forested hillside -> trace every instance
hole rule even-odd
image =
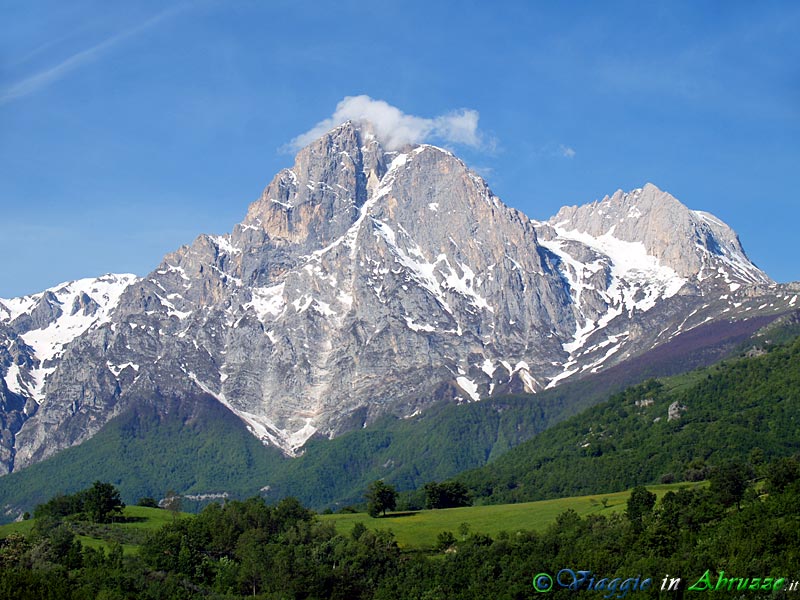
[[[660,381],[651,380],[615,395],[608,401],[551,428],[535,438],[510,451],[485,467],[461,475],[457,479],[467,484],[479,502],[504,503],[618,490],[645,483],[700,480],[707,477],[711,467],[729,460],[745,461],[757,466],[778,457],[786,457],[800,451],[800,337],[787,344],[751,351],[745,356],[723,362],[713,367]]]

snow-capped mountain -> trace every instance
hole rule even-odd
[[[7,300],[0,299],[0,322],[13,330],[17,338],[13,346],[17,360],[10,367],[4,378],[10,391],[40,402],[44,399],[43,387],[46,376],[55,369],[56,362],[68,344],[91,328],[107,323],[124,289],[136,280],[136,276],[128,274],[118,275],[109,274],[95,279],[84,279],[65,283],[38,294]]]
[[[611,197],[579,207],[564,207],[551,219],[537,228],[541,244],[556,256],[570,291],[577,325],[574,336],[562,346],[569,354],[561,373],[549,381],[549,387],[570,376],[588,370],[597,371],[618,353],[625,357],[663,341],[686,329],[741,308],[744,301],[731,299],[757,294],[775,283],[748,259],[734,231],[711,214],[690,210],[668,193],[650,184],[629,193],[618,191]],[[678,311],[681,321],[676,324],[671,314],[663,315],[666,308]],[[726,305],[717,304],[717,300],[728,301]]]
[[[111,418],[136,403],[210,395],[236,413],[260,439],[294,455],[312,435],[332,436],[369,423],[384,413],[412,416],[438,400],[471,401],[510,391],[535,392],[575,376],[608,367],[706,321],[796,306],[797,296],[773,282],[747,259],[733,231],[713,216],[690,209],[652,185],[581,207],[565,208],[547,222],[534,221],[499,201],[483,180],[449,152],[426,144],[387,152],[368,124],[346,122],[299,152],[292,168],[280,171],[230,234],[200,237],[169,256],[147,277],[119,276],[78,282],[34,296],[0,303],[0,388],[3,401],[5,468],[21,468],[92,436]]]
[[[0,462],[7,463],[13,460],[13,438],[28,416],[33,415],[44,398],[44,384],[48,375],[54,371],[64,350],[73,340],[91,329],[108,323],[123,290],[137,279],[133,274],[114,275],[110,274],[94,279],[85,279],[64,283],[37,294],[11,299],[0,299],[0,375],[0,424],[3,438],[0,447]]]

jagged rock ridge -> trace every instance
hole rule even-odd
[[[201,237],[167,257],[148,277],[119,279],[125,290],[102,300],[88,292],[73,301],[68,310],[103,315],[49,354],[26,342],[55,322],[66,309],[45,294],[23,307],[22,300],[0,301],[0,330],[3,352],[0,391],[9,404],[28,403],[26,411],[5,411],[19,417],[5,445],[7,468],[21,468],[91,436],[112,417],[142,398],[194,396],[199,390],[213,396],[240,416],[257,436],[293,455],[313,435],[331,436],[368,423],[387,412],[409,417],[437,400],[473,401],[509,390],[535,392],[571,377],[605,368],[703,322],[755,309],[756,296],[770,298],[761,311],[795,304],[797,297],[779,288],[747,259],[733,231],[709,214],[692,211],[652,185],[579,208],[565,208],[548,222],[538,222],[503,204],[477,175],[449,152],[426,144],[386,152],[368,124],[347,122],[300,151],[292,168],[280,171],[230,234]]]

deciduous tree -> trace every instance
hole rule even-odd
[[[368,514],[373,517],[377,517],[381,513],[385,516],[387,510],[395,510],[398,494],[394,487],[386,484],[382,480],[377,480],[370,485],[365,496],[368,502]]]
[[[642,529],[644,516],[652,512],[656,502],[656,494],[649,491],[643,486],[637,486],[632,491],[627,503],[626,515],[637,532]]]

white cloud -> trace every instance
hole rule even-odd
[[[576,151],[572,148],[563,144],[559,146],[559,153],[564,157],[570,159],[574,158],[576,155]]]
[[[376,100],[366,95],[344,97],[338,104],[332,116],[318,123],[310,130],[294,138],[289,145],[292,149],[298,149],[308,144],[335,127],[349,120],[359,122],[369,121],[373,126],[375,134],[387,150],[394,150],[406,144],[421,143],[432,138],[449,143],[480,147],[482,140],[478,127],[479,114],[476,110],[462,109],[432,118],[425,118],[408,114],[382,100]]]

